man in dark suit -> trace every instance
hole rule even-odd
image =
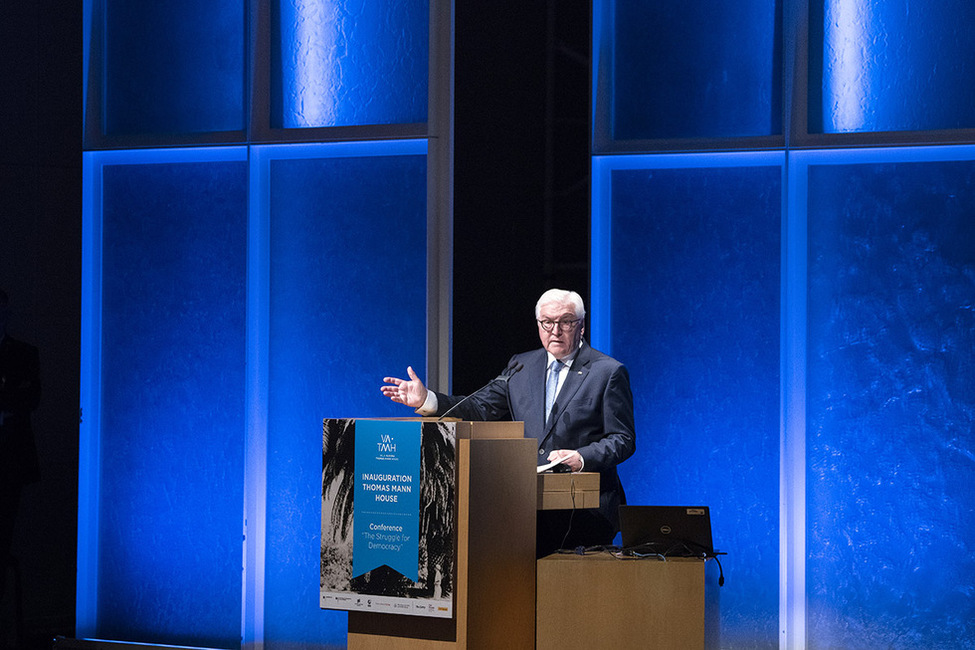
[[[0,289],[0,558],[3,562],[3,574],[0,578],[0,589],[6,576],[6,567],[12,544],[15,520],[23,486],[37,480],[39,476],[39,467],[31,421],[31,412],[37,408],[40,397],[39,357],[37,348],[8,336],[6,332],[10,314],[8,295]]]
[[[539,511],[537,552],[540,557],[556,549],[610,544],[618,529],[618,508],[626,499],[616,468],[635,451],[635,432],[632,396],[627,369],[618,361],[590,347],[583,339],[585,311],[581,297],[576,292],[554,289],[543,294],[536,305],[536,322],[543,348],[511,357],[504,381],[496,381],[467,398],[428,391],[411,367],[408,380],[386,376],[382,392],[394,401],[411,406],[421,415],[450,415],[471,420],[523,420],[526,436],[538,440],[538,465],[558,461],[570,471],[591,471],[600,473],[600,506],[598,511]]]

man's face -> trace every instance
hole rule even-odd
[[[578,347],[584,332],[584,324],[582,319],[569,325],[561,325],[557,324],[548,332],[541,323],[537,324],[539,336],[543,347],[555,357],[561,359],[575,351]],[[548,322],[562,323],[566,322],[577,321],[578,317],[575,313],[571,303],[548,303],[540,307],[538,320]]]

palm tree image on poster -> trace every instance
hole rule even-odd
[[[453,422],[409,422],[420,429],[419,490],[417,577],[415,581],[385,564],[354,576],[356,481],[364,480],[356,471],[356,419],[325,419],[323,423],[322,479],[321,574],[321,608],[353,610],[375,607],[377,602],[387,605],[389,612],[416,615],[449,616],[452,611],[455,514],[455,435]]]

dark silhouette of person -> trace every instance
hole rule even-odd
[[[7,327],[11,313],[8,295],[0,288],[0,559],[4,565],[0,578],[0,596],[5,592],[8,568],[13,562],[11,554],[16,519],[24,486],[39,480],[40,470],[30,413],[37,408],[40,398],[39,355],[36,347],[7,335]]]

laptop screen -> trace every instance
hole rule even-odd
[[[644,552],[668,556],[714,556],[712,539],[709,510],[708,506],[670,506],[622,505],[619,509],[622,544],[624,551]]]

